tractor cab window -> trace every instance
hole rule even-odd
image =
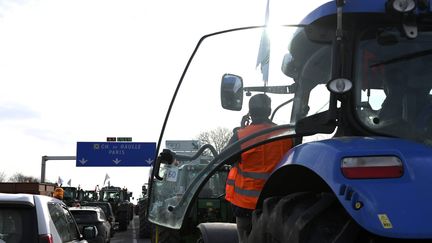
[[[103,200],[106,201],[118,201],[120,198],[120,196],[118,192],[111,192],[107,191],[109,192],[105,192],[103,196]]]
[[[418,38],[410,39],[406,38],[395,28],[381,28],[366,29],[360,37],[359,46],[356,57],[356,107],[358,117],[365,126],[375,132],[387,135],[415,140],[426,143],[430,143],[432,128],[432,97],[431,93],[432,85],[432,70],[429,66],[432,60],[432,30],[419,30]]]
[[[70,190],[66,190],[68,189],[64,190],[64,198],[67,199],[73,199],[74,197],[74,191]]]

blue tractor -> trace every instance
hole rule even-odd
[[[184,217],[190,213],[191,204],[210,177],[241,153],[258,146],[279,139],[292,138],[296,143],[267,179],[252,218],[252,228],[248,242],[406,242],[427,241],[432,239],[432,206],[432,199],[432,92],[432,0],[335,0],[322,5],[311,12],[299,23],[292,25],[251,27],[227,30],[207,35],[200,39],[180,80],[163,126],[159,144],[171,138],[188,138],[216,127],[239,127],[240,118],[247,113],[246,99],[255,93],[264,93],[271,97],[273,112],[270,117],[278,126],[253,134],[227,147],[219,153],[206,153],[213,159],[198,174],[195,170],[187,187],[175,188],[177,167],[176,158],[185,158],[180,154],[159,156],[152,171],[148,217],[151,222],[163,227],[180,230],[185,225]],[[203,223],[198,226],[203,242],[236,242],[236,225],[224,223]],[[205,153],[211,146],[199,151]]]

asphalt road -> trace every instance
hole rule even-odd
[[[133,220],[129,225],[127,231],[117,231],[112,239],[111,238],[111,243],[151,243],[150,239],[139,239],[138,235],[139,229],[139,217],[135,214]]]

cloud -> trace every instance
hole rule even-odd
[[[17,104],[0,104],[0,122],[2,121],[19,120],[23,120],[30,119],[39,118],[39,114],[28,107],[23,105]]]
[[[24,5],[30,2],[32,0],[0,0],[0,17],[3,17],[7,12],[12,10],[13,8],[17,6]]]
[[[24,129],[24,134],[31,137],[37,138],[37,139],[45,141],[50,142],[57,145],[64,145],[71,144],[63,137],[66,135],[52,131],[48,129],[34,128],[28,128]]]

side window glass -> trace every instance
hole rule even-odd
[[[51,218],[62,240],[62,242],[67,242],[79,239],[79,233],[77,230],[75,222],[72,215],[70,213],[65,207],[59,204],[55,203],[49,203],[48,206]]]
[[[105,213],[101,210],[100,213],[100,218],[105,221],[107,220]]]

